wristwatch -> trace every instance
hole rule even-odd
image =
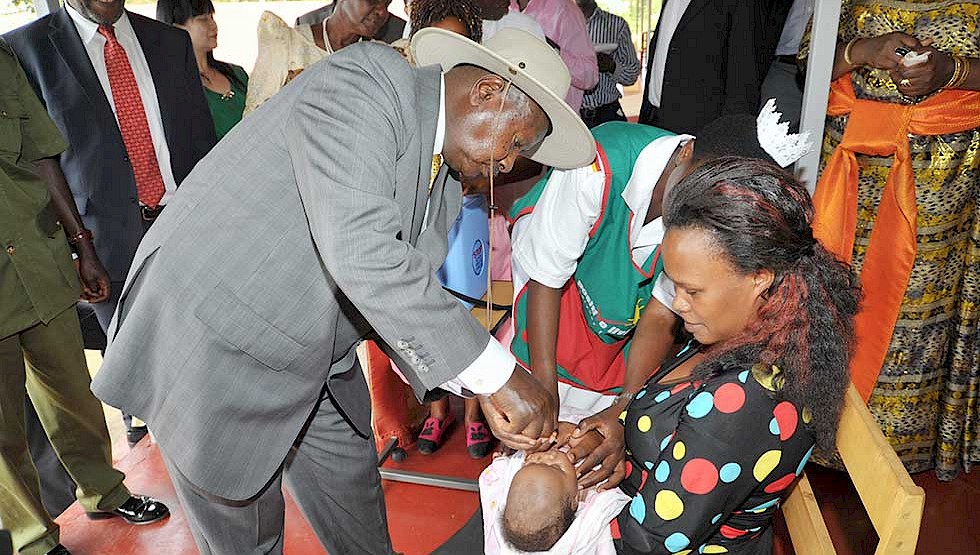
[[[613,401],[613,405],[617,405],[622,401],[626,401],[627,403],[633,400],[637,392],[622,392],[615,396]]]

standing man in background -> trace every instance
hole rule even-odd
[[[626,117],[619,100],[622,96],[617,85],[630,86],[636,82],[640,72],[640,64],[633,44],[629,27],[624,19],[599,8],[594,0],[577,0],[578,5],[584,15],[591,40],[597,49],[596,54],[599,76],[598,84],[584,95],[580,113],[587,126],[591,128],[608,121],[626,121]],[[612,45],[616,45],[612,51],[600,51],[601,45]]]
[[[724,115],[735,114],[753,114],[758,111],[761,76],[759,55],[762,39],[758,30],[760,19],[756,3],[743,0],[665,0],[654,36],[649,45],[646,83],[639,122],[675,132],[697,134],[708,123]]]
[[[27,392],[48,440],[77,487],[75,496],[91,518],[120,517],[132,524],[146,524],[168,516],[168,508],[151,498],[132,495],[123,483],[124,475],[111,467],[111,448],[101,403],[92,394],[75,304],[80,298],[97,303],[109,296],[109,278],[97,255],[90,231],[84,227],[57,159],[67,145],[31,89],[9,46],[0,38],[0,245],[4,245],[0,257],[0,523],[12,532],[14,548],[22,555],[71,555],[59,542],[59,529],[43,505],[37,470],[29,453],[25,424],[24,397]],[[78,254],[77,267],[72,261],[69,242]]]
[[[814,11],[815,0],[794,0],[784,25],[775,50],[775,54],[761,87],[761,100],[763,104],[770,98],[776,98],[776,103],[783,115],[782,120],[790,122],[790,132],[796,132],[799,128],[803,95],[803,76],[797,61],[800,43],[808,23]]]
[[[106,301],[91,304],[103,330],[107,329],[134,254],[143,235],[176,192],[177,186],[216,141],[214,127],[204,96],[194,52],[187,32],[124,10],[125,0],[68,0],[62,9],[4,35],[20,59],[31,85],[70,146],[59,158],[84,224],[97,237],[96,248],[110,275],[112,292]],[[129,443],[134,444],[147,432],[144,425],[131,426],[126,418]]]
[[[571,85],[565,98],[570,107],[577,112],[581,107],[584,94],[597,85],[599,76],[595,52],[586,27],[584,17],[573,0],[511,0],[510,11],[518,11],[535,19],[540,25],[548,42],[556,46],[571,75]]]

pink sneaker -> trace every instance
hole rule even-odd
[[[431,416],[425,420],[422,430],[417,439],[417,448],[423,454],[431,454],[440,448],[444,441],[444,437],[447,432],[455,422],[454,416],[450,414],[441,421]]]
[[[469,423],[466,440],[468,452],[473,459],[482,459],[490,453],[492,446],[493,437],[486,425],[482,422]]]

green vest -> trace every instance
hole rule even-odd
[[[571,280],[578,292],[585,322],[591,332],[607,345],[627,340],[622,350],[622,357],[626,357],[632,332],[651,296],[656,277],[662,269],[659,248],[655,249],[639,267],[633,262],[630,245],[630,226],[634,216],[644,218],[645,214],[634,215],[622,196],[632,175],[634,165],[642,150],[656,139],[674,135],[669,132],[650,126],[610,121],[591,130],[598,145],[597,168],[605,173],[605,186],[603,206]],[[530,358],[526,341],[527,303],[526,295],[520,294],[515,305],[515,336],[511,349],[521,362],[528,366]],[[606,372],[607,368],[562,368],[559,355],[559,379],[587,387]],[[514,203],[510,216],[514,220],[530,212],[540,197],[550,176],[550,172],[523,197]],[[578,346],[558,344],[558,351],[574,349]]]

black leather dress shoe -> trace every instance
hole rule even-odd
[[[71,555],[70,551],[68,551],[63,545],[59,544],[51,550],[47,552],[47,555]]]
[[[140,440],[148,434],[148,430],[146,426],[138,426],[127,429],[127,441],[130,447],[134,447]]]
[[[118,508],[112,511],[104,512],[86,512],[88,518],[95,520],[106,519],[116,517],[121,517],[129,523],[135,525],[143,525],[161,520],[169,515],[169,509],[162,503],[147,496],[133,495]]]

